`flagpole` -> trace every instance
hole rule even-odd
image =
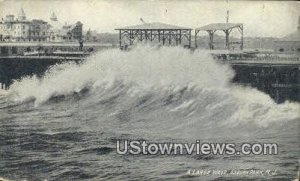
[[[227,12],[226,19],[226,23],[229,23],[229,5],[228,0],[226,0],[227,4]]]

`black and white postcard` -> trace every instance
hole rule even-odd
[[[300,141],[300,3],[295,1],[215,0],[0,0],[0,181],[76,181],[123,180],[134,181],[159,180],[208,181],[239,180],[299,181]]]

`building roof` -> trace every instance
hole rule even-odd
[[[157,29],[166,30],[172,30],[176,29],[177,30],[191,30],[191,28],[183,27],[175,25],[172,25],[158,22],[155,22],[151,23],[146,23],[138,25],[128,26],[120,28],[116,28],[115,30],[138,30],[136,29],[143,30],[159,30]]]
[[[208,24],[208,25],[197,28],[195,29],[198,30],[202,30],[206,31],[213,30],[228,30],[233,28],[238,27],[244,24],[240,23],[214,23],[212,24]]]

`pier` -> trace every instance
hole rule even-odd
[[[79,42],[54,43],[52,42],[42,42],[36,43],[30,42],[0,42],[0,55],[1,57],[10,56],[21,56],[27,53],[34,52],[38,52],[48,54],[50,54],[56,51],[71,52],[80,52],[78,51],[87,52],[93,52],[113,47],[113,45],[111,44],[88,43],[84,43],[81,47]]]

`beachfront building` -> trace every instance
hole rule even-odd
[[[78,21],[77,23],[70,25],[66,24],[65,22],[64,26],[58,19],[55,13],[52,13],[49,24],[50,24],[50,27],[48,31],[48,36],[47,40],[50,42],[71,42],[78,41],[82,39],[82,28],[83,24],[82,23]]]
[[[48,23],[42,20],[37,19],[33,19],[30,24],[29,39],[29,41],[33,41],[34,42],[39,41],[37,42],[46,41],[47,39],[47,34],[49,27]]]
[[[23,9],[21,9],[19,14],[15,19],[15,15],[10,14],[3,18],[2,19],[0,23],[0,41],[24,41],[27,39],[29,39],[30,21],[27,21],[26,18],[25,14]]]
[[[300,54],[300,15],[298,19],[298,24],[297,31],[284,37],[280,39],[275,41],[274,44],[274,50],[276,53],[291,54]]]
[[[17,17],[13,15],[8,15],[0,21],[0,41],[7,41],[7,42],[11,41],[15,42],[36,41],[44,41],[46,40],[48,25],[45,21],[36,19],[31,21],[26,19],[26,15],[22,7]]]
[[[73,41],[73,42],[81,40],[82,36],[82,23],[78,21],[77,23],[69,25],[67,24],[63,24],[58,21],[57,17],[53,12],[50,18],[50,22],[49,23],[45,21],[39,19],[27,20],[26,15],[22,7],[17,17],[14,15],[8,15],[0,21],[0,41],[9,42],[43,42],[47,41],[54,42],[68,42]]]

